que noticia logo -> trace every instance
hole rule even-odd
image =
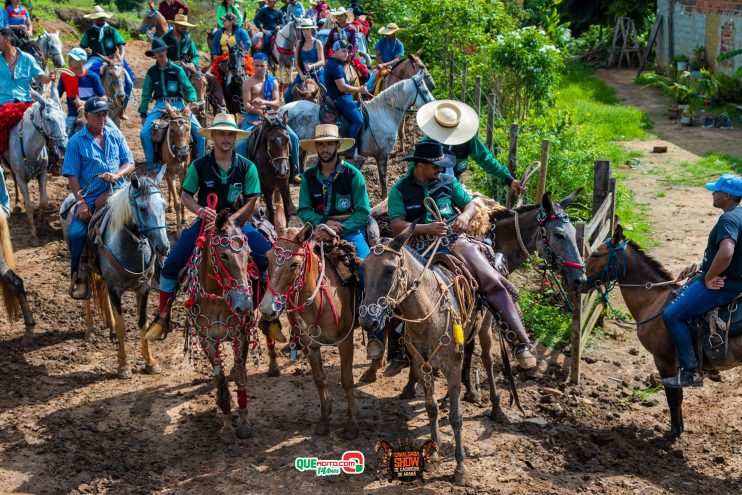
[[[317,476],[321,476],[338,475],[342,472],[349,474],[359,474],[363,473],[365,464],[364,454],[359,451],[345,451],[340,460],[324,460],[313,457],[297,457],[295,460],[295,468],[299,471],[304,471],[311,470],[315,471]]]

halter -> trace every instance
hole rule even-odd
[[[273,156],[270,149],[270,137],[268,136],[266,140],[266,154],[274,170],[278,171],[277,167],[275,162],[279,160],[288,160],[291,158],[287,155]],[[271,129],[278,128],[288,131],[286,127],[281,120],[274,118],[278,115],[278,112],[268,114],[268,120],[267,118],[268,127],[264,130],[268,133]]]
[[[151,231],[168,228],[166,224],[161,225],[149,226],[144,222],[142,218],[136,203],[136,199],[143,195],[159,194],[162,195],[160,188],[154,185],[147,184],[147,188],[144,192],[139,188],[134,188],[130,186],[129,193],[129,205],[131,206],[134,213],[134,217],[137,223],[137,228],[140,234],[144,234]]]
[[[106,79],[108,88],[111,92],[114,100],[116,100],[119,106],[123,106],[123,101],[120,101],[125,97],[124,84],[121,77],[117,76],[112,69],[119,69],[125,71],[123,63],[111,63],[107,65],[106,75],[107,75]],[[118,90],[120,85],[120,91]]]
[[[181,115],[181,116],[174,118],[169,118],[169,123],[168,128],[166,134],[166,139],[167,149],[172,158],[177,159],[177,152],[181,151],[185,151],[189,149],[191,145],[192,140],[189,136],[189,141],[187,145],[183,146],[173,146],[171,139],[171,129],[173,124],[180,125],[184,125],[188,121],[185,116]]]
[[[40,37],[42,53],[47,59],[50,58],[59,57],[63,60],[61,51],[54,46],[51,42],[52,38],[50,33],[46,33],[46,34]],[[46,57],[48,51],[50,57]]]
[[[30,113],[29,111],[26,115],[30,115],[29,120],[35,129],[45,140],[48,146],[50,141],[55,145],[61,146],[66,143],[67,137],[65,133],[55,134],[46,130],[46,120],[51,109],[49,105],[54,105],[54,103],[45,103],[43,111],[40,108],[40,104],[35,110],[32,105]],[[29,164],[30,160],[26,156],[24,144],[23,125],[23,121],[18,130],[20,145],[20,150],[24,163]],[[34,119],[36,112],[37,108],[42,118],[41,126],[37,125]]]
[[[537,214],[537,219],[539,226],[537,233],[537,241],[540,241],[539,249],[539,254],[548,262],[551,269],[558,266],[564,266],[577,269],[584,269],[584,263],[580,263],[576,261],[567,260],[556,254],[550,246],[546,232],[546,225],[550,222],[558,220],[567,224],[571,224],[569,217],[566,212],[556,212],[552,215],[548,215],[543,206]]]

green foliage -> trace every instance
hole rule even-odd
[[[728,60],[737,56],[738,55],[742,55],[742,49],[738,49],[725,53],[721,54],[717,56],[717,61],[723,61]],[[739,67],[735,73],[735,78],[742,79],[742,67]]]
[[[714,74],[718,85],[718,95],[724,102],[742,102],[742,78],[731,77],[723,73]]]
[[[545,290],[543,294],[523,288],[520,292],[519,303],[521,307],[526,309],[523,313],[524,325],[533,332],[534,340],[550,348],[554,348],[567,342],[571,336],[572,315],[559,304],[558,296],[550,289]]]
[[[570,20],[574,35],[580,35],[592,25],[609,25],[612,31],[618,17],[630,17],[635,20],[637,29],[640,32],[650,29],[654,20],[650,16],[656,9],[656,1],[636,0],[563,0],[558,8],[563,20]]]
[[[526,20],[527,24],[536,26],[542,28],[552,42],[561,47],[565,45],[571,39],[571,33],[569,29],[570,22],[562,22],[557,6],[561,3],[561,0],[524,0],[524,6],[527,16]]]

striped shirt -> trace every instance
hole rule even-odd
[[[74,135],[68,142],[62,172],[65,177],[73,176],[78,178],[82,189],[93,183],[85,196],[85,202],[92,206],[98,197],[109,188],[109,184],[95,177],[96,175],[108,172],[114,173],[124,165],[134,163],[132,155],[123,135],[118,129],[104,128],[104,150],[100,147],[86,126]],[[125,185],[125,181],[120,181],[112,187],[118,190]]]

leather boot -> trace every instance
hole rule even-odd
[[[89,299],[91,295],[88,280],[88,246],[86,240],[81,253],[77,272],[73,273],[70,291],[70,296],[76,300],[84,300]]]
[[[404,328],[402,321],[397,325],[397,320],[391,320],[392,327],[389,331],[388,338],[388,358],[389,364],[382,374],[386,377],[393,377],[400,373],[404,368],[409,367],[410,361],[405,352],[405,347],[399,342],[402,334],[397,332],[397,327],[401,326],[402,332]]]

